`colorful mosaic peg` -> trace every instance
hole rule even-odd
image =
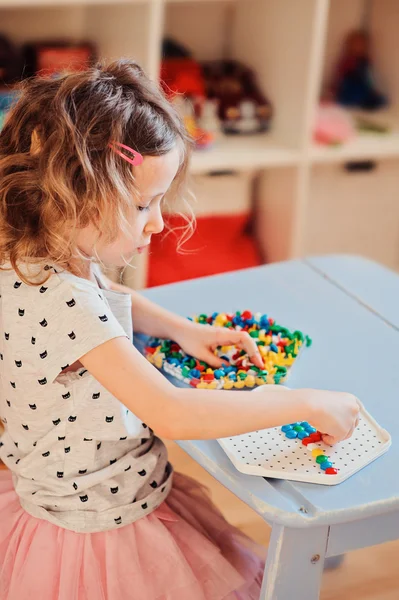
[[[315,443],[322,441],[322,434],[319,432],[307,422],[298,422],[282,426],[281,430],[288,439],[301,439],[302,443],[311,453],[312,458],[314,458],[316,463],[321,467],[319,468],[328,475],[338,475],[338,470],[333,465],[333,464],[325,454],[323,449],[319,447],[314,447]]]
[[[191,319],[197,323],[246,331],[255,339],[264,363],[263,369],[253,365],[245,351],[235,346],[223,346],[215,350],[215,355],[227,361],[228,365],[214,370],[206,363],[186,354],[178,344],[170,340],[163,340],[151,337],[145,349],[145,356],[152,364],[195,388],[204,389],[236,389],[251,388],[268,384],[279,384],[285,381],[289,371],[303,346],[310,346],[312,342],[310,338],[298,330],[292,332],[288,329],[277,324],[275,320],[262,313],[256,313],[246,310],[232,314],[215,312],[211,315],[201,314]]]

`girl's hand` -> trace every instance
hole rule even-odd
[[[250,360],[254,365],[260,368],[264,368],[264,364],[255,340],[247,332],[231,330],[223,327],[217,327],[200,324],[187,321],[179,331],[174,333],[174,339],[186,353],[209,364],[214,369],[220,367],[227,362],[215,356],[214,351],[217,347],[222,346],[236,345],[247,353]]]
[[[307,420],[323,434],[323,441],[329,445],[333,445],[351,437],[359,422],[361,404],[359,400],[353,395],[349,393],[316,390],[312,389],[302,389],[294,392],[299,395],[299,402],[303,401],[307,407],[309,412]]]

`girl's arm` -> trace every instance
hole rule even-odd
[[[95,348],[81,358],[82,364],[98,381],[139,418],[154,430],[161,437],[172,439],[212,439],[231,436],[302,420],[308,421],[330,437],[326,438],[327,443],[334,443],[349,436],[355,426],[359,411],[358,401],[350,394],[305,390],[289,391],[266,386],[263,394],[244,391],[238,392],[176,388],[139,353],[127,338],[115,338]]]
[[[106,286],[113,290],[130,294],[132,298],[132,317],[135,331],[141,332],[147,335],[162,338],[169,338],[175,341],[184,349],[186,353],[206,362],[213,367],[220,367],[223,361],[219,358],[215,357],[214,350],[219,346],[234,344],[244,349],[254,364],[259,368],[263,368],[264,364],[255,341],[247,332],[232,331],[226,328],[206,327],[193,322],[165,309],[124,285],[114,283],[102,276],[102,280]]]

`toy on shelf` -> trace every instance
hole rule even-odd
[[[191,52],[186,48],[173,39],[166,38],[163,42],[161,69],[160,78],[162,87],[169,98],[173,98],[177,95],[183,95],[189,98],[205,98],[205,85],[201,67],[198,61],[193,58]]]
[[[200,125],[196,116],[196,112],[194,102],[188,98],[181,95],[176,95],[172,100],[173,103],[183,119],[187,131],[193,140],[195,144],[196,149],[207,149],[213,145],[215,138],[213,133],[200,126]]]
[[[205,87],[202,70],[200,64],[192,58],[191,53],[183,46],[174,40],[166,38],[163,43],[163,57],[161,65],[161,84],[168,97],[175,105],[184,120],[188,132],[194,141],[197,149],[207,149],[213,144],[215,137],[214,133],[206,128],[205,123],[200,124],[199,120],[205,101]]]
[[[222,130],[221,122],[218,115],[218,104],[217,100],[207,99],[203,103],[201,109],[201,115],[198,122],[201,128],[211,134],[215,140],[217,140]]]
[[[349,112],[341,107],[334,104],[323,103],[317,108],[316,119],[313,135],[315,141],[321,144],[330,145],[339,145],[354,138],[356,134],[353,118]]]
[[[91,43],[87,42],[79,43],[74,43],[58,41],[45,41],[26,45],[24,49],[24,58],[25,62],[24,71],[24,76],[31,76],[37,74],[49,77],[58,77],[68,73],[84,70],[91,66],[95,59],[96,55],[94,47]]]
[[[170,340],[150,339],[146,347],[145,353],[148,360],[158,368],[195,388],[202,389],[236,389],[251,388],[268,384],[278,384],[284,382],[302,347],[311,345],[311,339],[298,330],[292,332],[285,327],[279,325],[272,319],[261,313],[254,314],[248,310],[232,314],[216,312],[209,316],[204,314],[194,317],[195,322],[205,325],[212,325],[231,329],[248,331],[249,335],[255,339],[264,362],[264,368],[261,369],[253,365],[245,351],[236,346],[218,347],[214,354],[226,361],[226,366],[213,369],[206,363],[186,354],[177,343]]]
[[[207,98],[216,100],[219,105],[219,117],[222,123],[223,131],[227,134],[245,134],[263,132],[269,130],[272,113],[272,108],[270,103],[260,90],[254,72],[243,64],[233,60],[223,60],[204,63],[203,68]]]
[[[67,73],[85,69],[92,64],[95,58],[95,53],[93,45],[89,43],[78,44],[65,42],[44,42],[27,44],[20,53],[5,36],[0,36],[0,129],[2,128],[7,112],[18,96],[18,91],[14,85],[23,77],[29,77],[37,74],[48,77],[57,77]]]
[[[206,133],[216,139],[221,131],[227,134],[250,134],[263,132],[269,130],[272,113],[272,108],[270,103],[260,90],[254,72],[244,65],[234,60],[223,60],[207,62],[201,64],[193,58],[191,52],[174,40],[166,39],[163,45],[163,58],[161,68],[161,80],[164,91],[172,99],[178,95],[182,95],[192,101],[195,107],[195,127],[203,129],[202,137],[208,140],[199,145],[206,148],[211,142]],[[195,133],[194,138],[198,139]]]
[[[375,110],[387,105],[387,98],[378,90],[374,79],[371,52],[370,36],[365,30],[354,30],[348,34],[345,43],[341,58],[338,64],[336,76],[331,93],[338,103],[344,106],[361,108],[367,110]]]
[[[367,118],[363,116],[357,116],[355,120],[357,129],[361,132],[366,133],[371,133],[384,135],[389,133],[392,131],[392,127],[386,123],[374,120],[374,119]]]

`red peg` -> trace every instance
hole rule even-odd
[[[338,470],[336,468],[330,467],[325,470],[325,473],[328,475],[336,475],[338,474]]]
[[[214,379],[215,378],[213,373],[205,373],[203,376],[203,380],[206,381],[213,381]]]

